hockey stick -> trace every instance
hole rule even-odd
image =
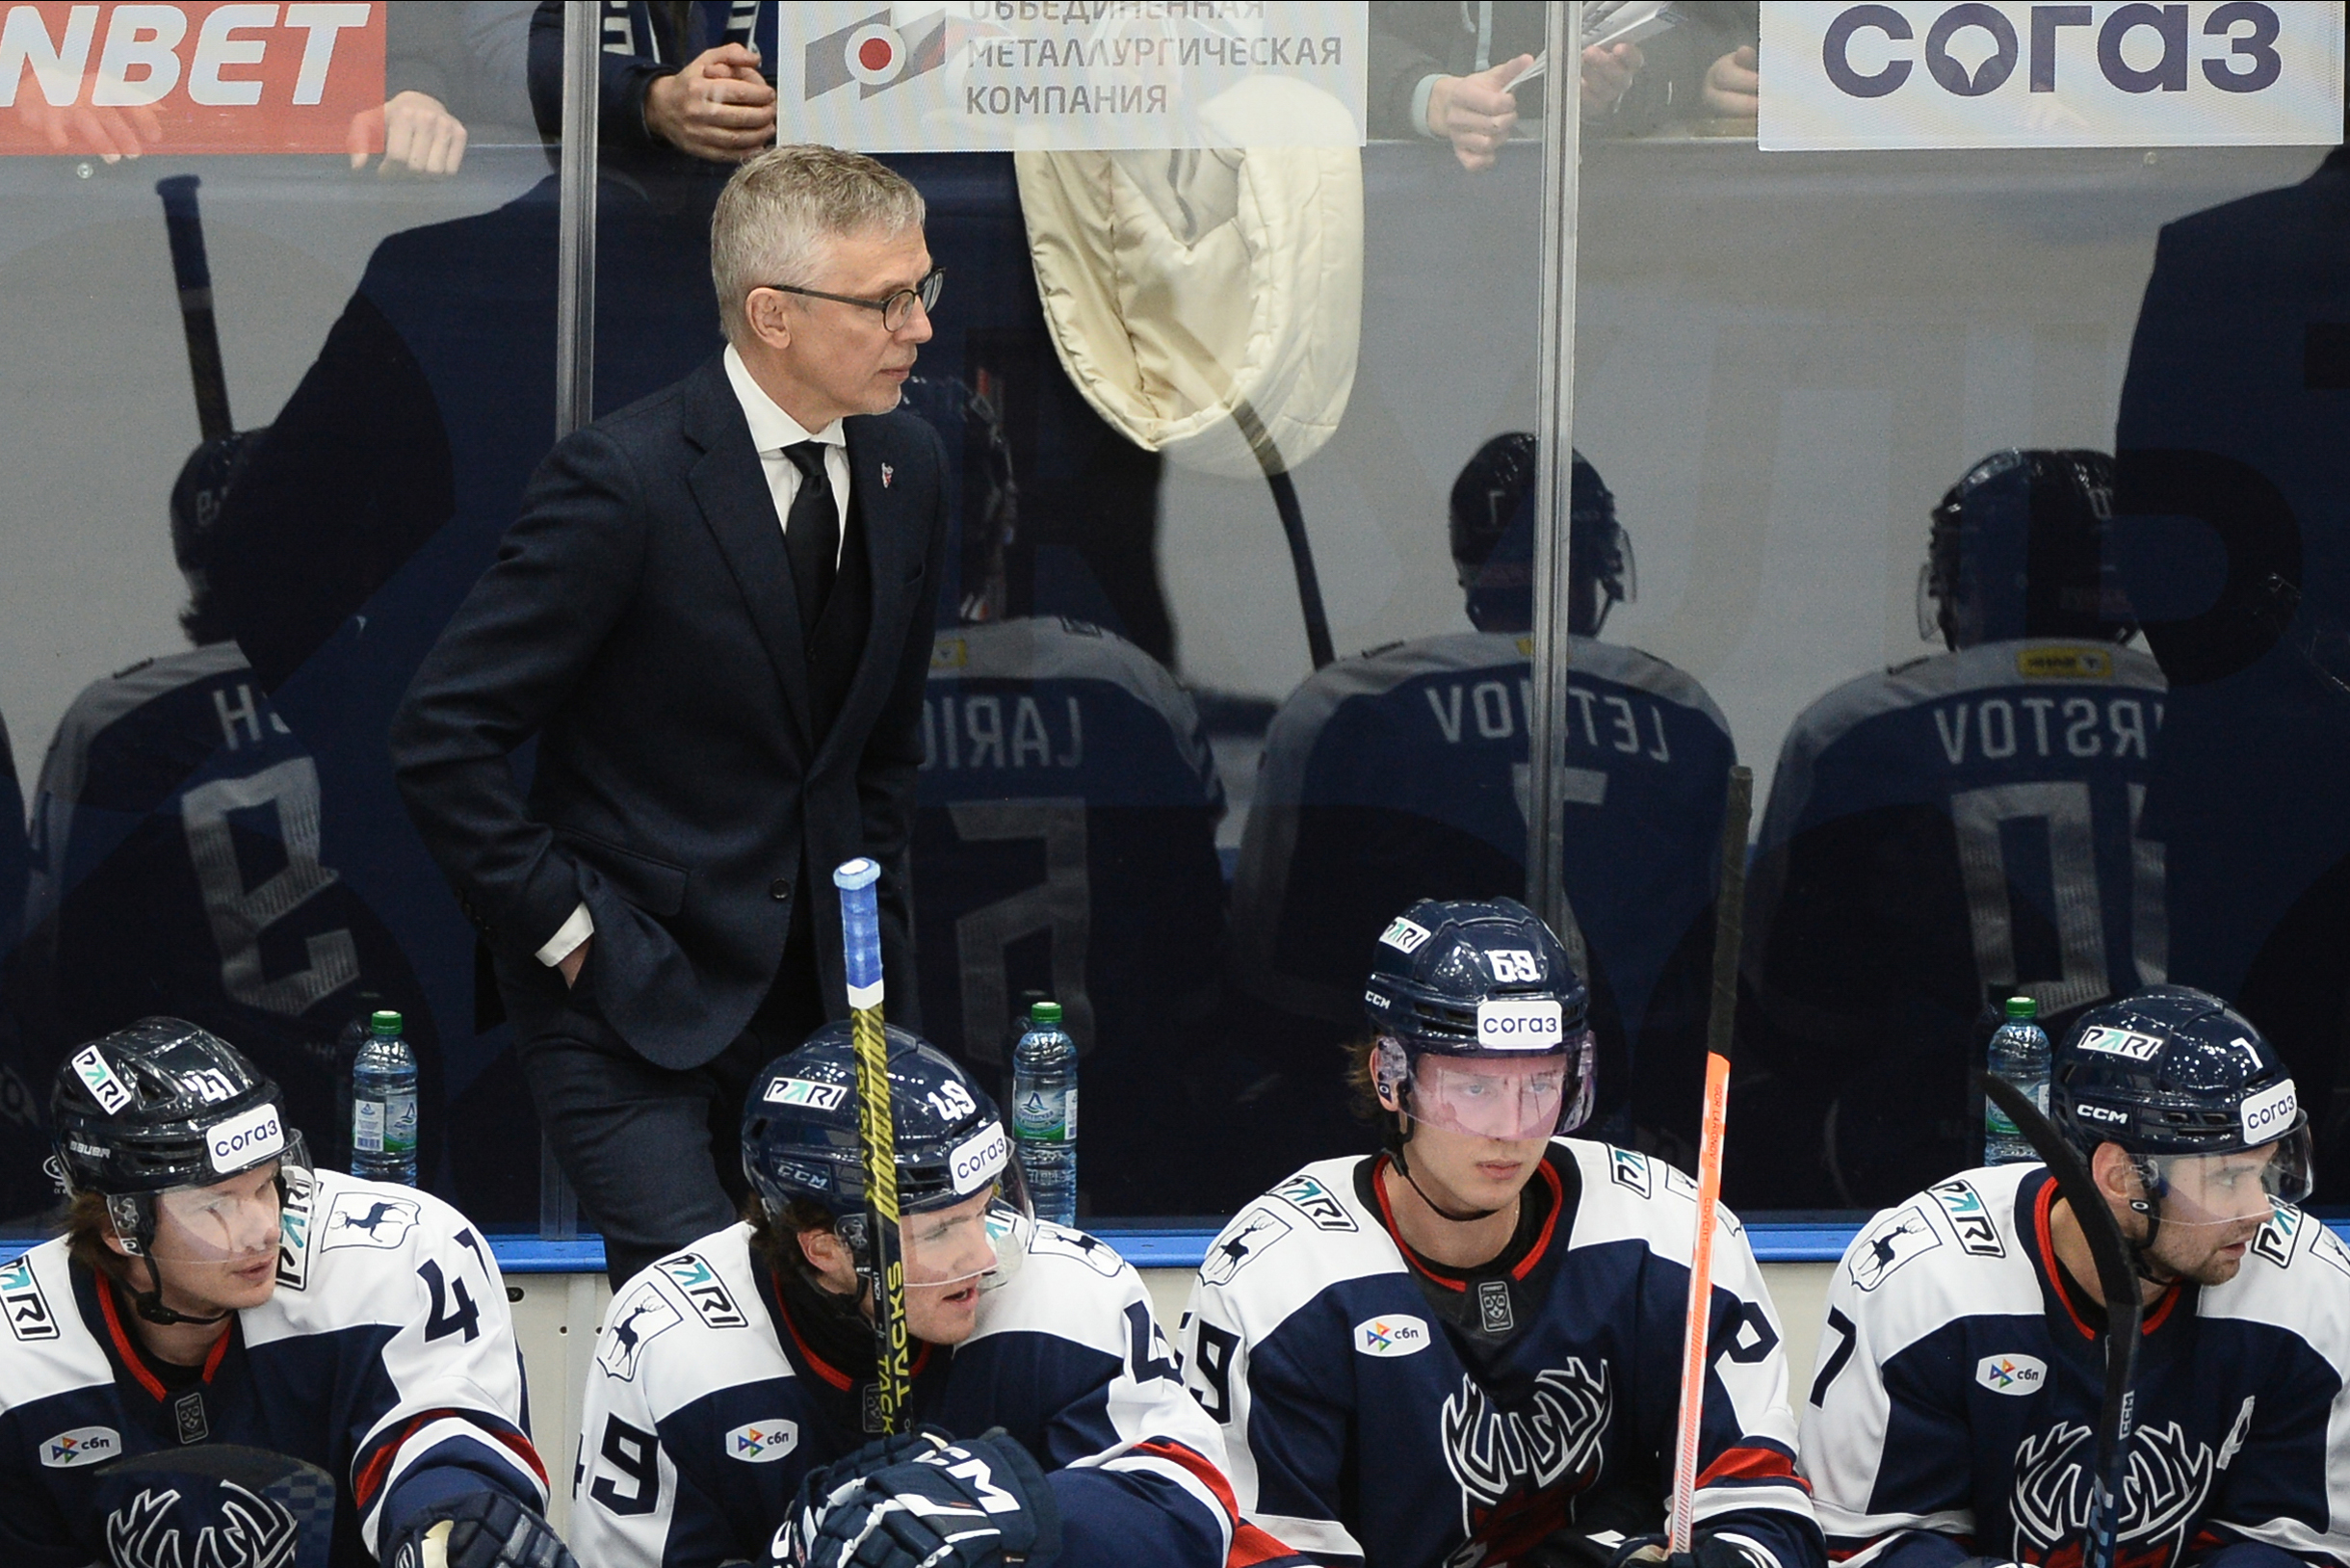
[[[2024,1135],[2047,1165],[2078,1222],[2095,1262],[2107,1318],[2105,1380],[2096,1444],[2094,1489],[2080,1568],[2111,1568],[2115,1560],[2133,1419],[2132,1387],[2139,1346],[2142,1304],[2137,1283],[2118,1223],[2079,1156],[2027,1095],[1987,1071],[1980,1076],[1984,1092]]]
[[[196,194],[200,181],[196,174],[182,174],[160,179],[155,187],[164,204],[168,235],[202,441],[210,444],[233,432],[216,322],[206,248]]]
[[[1722,836],[1705,1086],[1697,1176],[1697,1194],[1682,1364],[1668,1551],[1681,1555],[1690,1551],[1705,1382],[1710,1362],[1708,1352],[1713,1245],[1726,1124],[1727,1083],[1733,1043],[1753,773],[1750,768],[1736,764],[1730,770]]]
[[[848,1000],[850,1006],[861,1150],[866,1189],[866,1217],[873,1252],[876,1401],[881,1431],[898,1432],[910,1390],[909,1355],[893,1115],[883,1015],[884,975],[880,953],[875,885],[880,869],[871,858],[860,857],[839,866],[832,875],[841,897]]]
[[[1319,583],[1319,574],[1295,488],[1284,459],[1247,399],[1237,398],[1231,415],[1265,475],[1276,508],[1292,564],[1312,666],[1318,670],[1333,662],[1335,657],[1326,608]]]

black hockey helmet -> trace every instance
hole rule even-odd
[[[279,1089],[234,1048],[198,1026],[178,1019],[151,1016],[83,1046],[59,1069],[52,1093],[51,1115],[59,1163],[69,1190],[123,1198],[188,1187],[205,1187],[287,1155],[293,1136],[281,1121]]]
[[[236,431],[200,443],[186,459],[171,488],[169,504],[171,539],[175,561],[188,585],[192,599],[181,616],[184,631],[199,645],[226,640],[234,634],[216,610],[211,573],[220,550],[219,526],[229,493],[244,473],[268,429]]]
[[[1571,1132],[1588,1118],[1595,1088],[1587,991],[1562,946],[1545,924],[1514,899],[1419,902],[1390,923],[1376,943],[1364,1001],[1374,1041],[1373,1085],[1419,1119],[1453,1124],[1403,1100],[1408,1087],[1427,1091],[1421,1069],[1426,1057],[1509,1062],[1563,1058],[1565,1074],[1556,1118],[1544,1132]]]
[[[2222,1153],[2261,1146],[2307,1128],[2308,1120],[2281,1057],[2251,1022],[2213,995],[2186,986],[2160,985],[2084,1011],[2055,1052],[2051,1066],[2050,1117],[2085,1156],[2102,1142],[2114,1142],[2132,1154],[2163,1155]]]
[[[796,1199],[811,1203],[830,1215],[863,1269],[871,1267],[864,1234],[866,1189],[858,1127],[859,1108],[851,1022],[843,1019],[823,1026],[796,1050],[773,1060],[751,1085],[743,1125],[744,1169],[748,1182],[772,1215]],[[900,1212],[911,1215],[951,1208],[993,1188],[1005,1194],[1007,1205],[1026,1213],[1025,1195],[1004,1120],[986,1091],[940,1049],[901,1027],[885,1026]]]
[[[2311,1190],[2309,1119],[2281,1057],[2250,1022],[2208,992],[2164,984],[2085,1011],[2052,1054],[2050,1117],[2086,1161],[2102,1143],[2114,1143],[2130,1155],[2149,1194],[2133,1206],[2156,1224],[2235,1223],[2259,1206],[2225,1201],[2237,1187],[2249,1198],[2252,1180],[2274,1201],[2297,1204]],[[2263,1164],[2233,1158],[2258,1148],[2271,1151]],[[2152,1231],[2140,1243],[2141,1258],[2154,1240]]]
[[[1520,431],[1496,436],[1484,444],[1456,477],[1449,500],[1449,542],[1459,583],[1467,592],[1469,617],[1482,631],[1525,631],[1532,627],[1537,437]],[[1636,598],[1636,575],[1629,539],[1617,519],[1613,495],[1579,451],[1572,457],[1569,632],[1597,637],[1612,606]]]
[[[2068,638],[2123,642],[2138,629],[2128,596],[2105,562],[2104,543],[2115,482],[2113,458],[2097,451],[2006,449],[1986,457],[1947,492],[1932,512],[1928,556],[1918,580],[1918,619],[1920,638],[1941,637],[1951,650],[2025,638]]]

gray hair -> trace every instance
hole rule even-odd
[[[867,231],[895,235],[923,224],[926,209],[922,196],[910,183],[871,157],[820,144],[776,145],[744,162],[731,177],[717,202],[711,225],[711,267],[723,333],[738,345],[748,332],[744,302],[751,289],[778,284],[812,286],[824,263],[832,237]]]

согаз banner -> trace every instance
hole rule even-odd
[[[2206,0],[2196,4],[1816,3],[1813,0],[1762,0],[1759,145],[1767,150],[1921,147],[2330,144],[2342,140],[2344,8],[2332,0]]]

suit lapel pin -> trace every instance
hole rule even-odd
[[[892,465],[884,463],[880,465],[880,475],[882,486],[885,490],[890,487],[894,477],[894,469]]]

